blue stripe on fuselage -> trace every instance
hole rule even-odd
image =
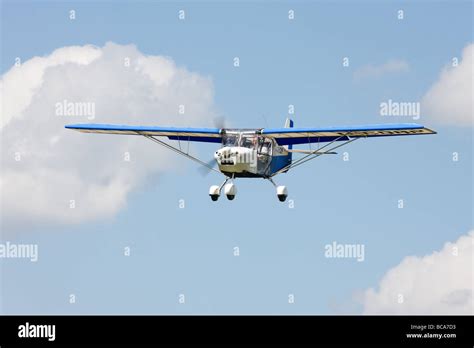
[[[286,166],[291,163],[291,153],[286,154],[288,155],[273,155],[270,167],[270,175],[278,171]]]

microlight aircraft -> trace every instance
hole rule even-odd
[[[317,128],[294,128],[292,120],[287,119],[284,128],[264,128],[248,129],[226,128],[201,128],[146,126],[137,126],[102,124],[80,124],[66,125],[65,128],[87,133],[134,135],[142,136],[162,146],[198,163],[209,170],[224,174],[225,178],[223,184],[210,186],[209,195],[213,201],[217,201],[223,189],[226,196],[229,200],[233,200],[238,192],[234,182],[235,178],[262,178],[268,180],[275,186],[278,199],[283,202],[288,198],[288,191],[286,186],[279,186],[273,180],[275,176],[288,171],[311,160],[324,155],[337,154],[333,151],[360,138],[436,134],[436,132],[416,123],[382,124]],[[194,156],[189,153],[189,142],[204,142],[221,144],[221,148],[215,151],[212,161],[206,162]],[[178,142],[178,147],[171,145],[158,137],[166,137],[170,140]],[[307,145],[309,149],[294,149],[293,145]],[[293,154],[299,155],[299,159],[293,160]],[[213,167],[216,162],[219,169]]]

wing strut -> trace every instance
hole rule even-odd
[[[190,159],[202,165],[203,166],[220,174],[223,174],[208,164],[197,158],[183,151],[182,150],[168,144],[152,136],[148,135],[141,134],[140,132],[135,132],[139,135],[141,135],[148,139],[149,139],[155,142],[164,147],[184,156],[185,157]],[[189,151],[189,141],[188,143],[188,153]]]
[[[330,147],[330,145],[347,136],[348,135],[344,134],[330,142],[318,149],[311,152],[297,160],[284,167],[270,176],[271,177],[275,176],[283,172],[285,172],[306,162],[325,154],[330,154],[336,149],[352,142],[360,138],[353,138],[346,141],[325,151],[320,151],[327,147]]]

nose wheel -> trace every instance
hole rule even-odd
[[[215,185],[213,185],[212,187],[211,185],[209,192],[209,196],[210,196],[212,201],[217,201],[220,195],[220,190],[219,186]]]
[[[232,200],[235,198],[237,191],[235,184],[232,182],[227,184],[224,187],[224,191],[226,195],[228,200]]]
[[[229,184],[228,181],[232,179],[230,178],[226,178],[226,180],[219,186],[215,185],[211,186],[209,192],[209,197],[210,195],[212,201],[217,201],[223,188],[224,188],[224,192],[228,200],[232,200],[236,197],[237,189],[235,185],[232,181]]]

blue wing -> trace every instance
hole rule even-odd
[[[356,126],[348,126],[317,128],[266,128],[262,130],[262,134],[273,137],[279,145],[299,144],[338,141],[346,141],[352,138],[390,136],[413,135],[432,134],[436,134],[436,132],[421,125],[414,123],[403,123],[401,124],[379,124]]]
[[[143,126],[112,125],[108,124],[73,124],[71,125],[66,125],[65,128],[87,133],[113,134],[132,135],[165,136],[172,140],[173,140],[221,143],[221,136],[220,129],[216,128],[198,128],[176,127],[165,127]]]

